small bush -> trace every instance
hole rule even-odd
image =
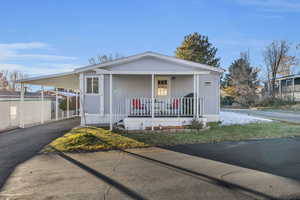
[[[197,129],[198,130],[203,128],[203,123],[195,119],[193,119],[190,126],[191,129]]]

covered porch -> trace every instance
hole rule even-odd
[[[189,124],[192,119],[204,120],[205,104],[205,94],[200,92],[200,76],[210,72],[137,72],[99,71],[95,70],[97,73],[92,77],[102,76],[104,86],[103,97],[104,102],[102,110],[104,111],[102,115],[98,115],[94,113],[89,113],[87,108],[85,117],[90,121],[98,122],[102,124],[108,123],[111,130],[117,123],[122,122],[126,129],[136,128],[138,127],[144,129],[150,126],[152,130],[157,126],[180,126],[184,124]],[[96,98],[89,94],[89,98]],[[91,75],[86,76],[91,78]],[[87,81],[82,81],[86,83]]]

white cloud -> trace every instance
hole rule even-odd
[[[33,76],[51,74],[64,72],[68,72],[71,71],[75,68],[80,67],[80,66],[72,64],[64,63],[56,63],[58,64],[52,63],[45,63],[38,65],[32,65],[16,64],[12,64],[8,63],[2,64],[0,62],[0,71],[3,70],[15,71],[13,70],[21,71],[30,76]]]
[[[37,60],[48,60],[52,61],[61,60],[75,60],[76,58],[74,57],[57,55],[45,54],[20,53],[20,51],[29,50],[48,50],[52,49],[47,43],[37,42],[31,42],[27,43],[0,43],[0,61],[8,60],[12,61],[19,60],[25,60],[23,59],[30,60],[30,59]]]
[[[300,4],[299,0],[235,0],[239,3],[243,5],[259,7],[262,11],[275,12],[300,12]]]

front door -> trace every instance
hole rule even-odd
[[[156,76],[155,79],[155,93],[156,97],[166,97],[166,98],[171,96],[171,78],[167,76]]]

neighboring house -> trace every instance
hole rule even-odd
[[[300,74],[296,75],[292,75],[281,77],[276,79],[277,89],[277,94],[276,92],[277,97],[285,99],[288,99],[298,101],[300,102]]]
[[[100,64],[91,65],[84,67],[78,68],[71,72],[26,79],[19,81],[23,84],[31,84],[49,86],[77,90],[80,94],[80,98],[81,124],[110,124],[111,129],[114,123],[122,121],[126,129],[144,129],[149,127],[162,126],[179,126],[189,124],[192,119],[215,121],[219,121],[220,103],[220,76],[223,72],[223,69],[180,59],[151,52],[144,53],[127,57]]]

